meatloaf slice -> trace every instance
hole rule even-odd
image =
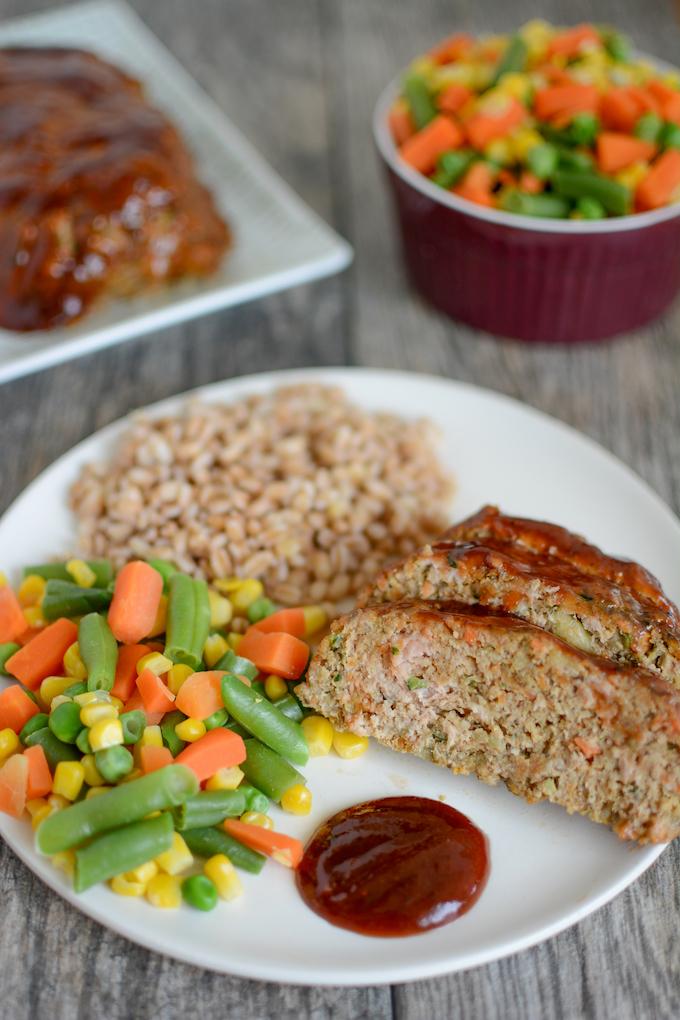
[[[608,556],[578,536],[557,525],[503,515],[496,507],[487,506],[474,516],[451,528],[440,540],[414,554],[380,575],[375,583],[361,595],[359,604],[415,598],[452,599],[508,611],[563,638],[574,647],[622,662],[645,666],[680,688],[680,620],[676,606],[668,600],[656,579],[637,563]]]
[[[492,785],[502,779],[511,791],[529,801],[547,800],[610,826],[621,838],[660,843],[680,834],[680,694],[662,678],[641,668],[620,665],[573,648],[556,636],[508,614],[450,602],[414,601],[370,606],[337,620],[313,657],[306,680],[296,690],[303,702],[328,717],[337,728],[367,735],[396,750],[413,753],[459,773],[472,773]]]

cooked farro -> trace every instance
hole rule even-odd
[[[261,577],[271,598],[284,605],[306,602],[337,603],[357,592],[387,561],[407,554],[438,534],[447,524],[452,482],[435,453],[436,429],[425,419],[410,423],[392,414],[367,412],[349,402],[341,389],[306,383],[244,398],[233,404],[188,404],[181,414],[155,419],[136,415],[110,462],[88,465],[71,490],[71,505],[78,519],[79,553],[110,558],[119,566],[130,558],[156,556],[172,559],[182,570],[211,579],[231,575]]]

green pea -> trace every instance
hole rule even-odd
[[[50,713],[48,726],[52,733],[61,741],[65,743],[74,744],[83,726],[80,717],[80,706],[73,702],[64,702]]]
[[[569,127],[569,135],[574,144],[588,146],[593,143],[600,129],[600,122],[598,117],[591,113],[583,112],[575,115],[572,120]]]
[[[680,149],[680,126],[670,122],[669,122],[664,125],[661,135],[661,144],[666,148]]]
[[[634,135],[643,140],[656,143],[663,130],[664,125],[662,120],[657,114],[652,111],[648,111],[639,118],[634,127]]]
[[[26,745],[28,737],[33,733],[48,726],[49,720],[49,716],[44,713],[38,713],[28,720],[20,732],[19,737],[22,744]]]
[[[476,153],[471,150],[450,150],[441,154],[437,161],[437,171],[432,178],[433,183],[447,189],[451,188],[461,179],[476,157]]]
[[[276,611],[276,606],[271,600],[265,597],[256,599],[248,606],[247,615],[249,622],[253,624],[271,615]]]
[[[228,712],[224,709],[219,709],[211,715],[203,720],[206,730],[209,730],[221,727],[228,721],[229,717]]]
[[[198,874],[186,878],[182,884],[182,895],[186,902],[195,908],[204,911],[209,911],[217,907],[218,895],[215,884],[205,875]]]
[[[87,692],[87,684],[82,681],[75,682],[63,692],[65,696],[72,698]]]
[[[623,34],[613,30],[610,30],[603,34],[603,41],[606,49],[613,60],[623,63],[629,62],[631,58],[631,45],[629,39]]]
[[[95,753],[95,765],[104,780],[108,783],[115,783],[130,773],[134,766],[133,756],[127,748],[119,745],[104,749]]]
[[[0,644],[0,674],[5,676],[9,675],[6,670],[5,665],[8,659],[18,651],[19,651],[21,646],[13,642],[9,642]]]
[[[531,148],[527,154],[527,163],[530,169],[535,176],[542,180],[547,178],[555,171],[559,157],[559,153],[556,147],[548,143],[542,143]]]
[[[89,739],[89,730],[87,727],[83,727],[76,737],[75,743],[79,750],[84,754],[91,754],[92,750]]]
[[[579,198],[576,204],[576,210],[584,219],[595,220],[606,218],[606,211],[601,202],[590,196],[584,196]]]

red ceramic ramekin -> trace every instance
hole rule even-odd
[[[404,258],[414,284],[429,302],[455,319],[488,332],[527,341],[572,342],[603,339],[638,328],[662,314],[680,289],[680,205],[672,205],[655,211],[598,221],[546,220],[517,215],[477,205],[435,185],[400,160],[387,125],[387,114],[399,90],[394,81],[381,95],[374,113],[374,137],[387,172],[400,226]]]

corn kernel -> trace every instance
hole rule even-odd
[[[301,724],[308,747],[309,753],[312,757],[328,755],[332,747],[334,732],[332,724],[326,719],[320,716],[312,715],[303,719]]]
[[[84,770],[84,779],[89,787],[99,787],[103,785],[105,781],[99,772],[96,767],[94,754],[87,754],[82,757],[81,764]]]
[[[364,754],[368,748],[368,737],[335,730],[333,737],[333,746],[337,754],[344,759],[351,759],[356,758]]]
[[[220,898],[227,901],[235,899],[243,893],[243,887],[232,862],[223,854],[217,854],[207,860],[204,865],[204,873],[215,884]]]
[[[46,582],[44,578],[34,574],[30,574],[23,579],[17,592],[17,597],[21,606],[25,608],[40,605],[46,590]]]
[[[510,140],[514,157],[517,161],[522,163],[526,162],[529,151],[533,148],[543,143],[543,138],[536,130],[529,128],[518,130]]]
[[[7,727],[0,730],[0,762],[19,750],[20,746],[19,738],[17,734],[13,729]]]
[[[53,811],[58,811],[70,805],[70,801],[62,795],[53,791],[47,798],[47,802]]]
[[[73,700],[71,698],[63,694],[60,694],[53,698],[49,706],[51,711],[56,709],[62,704],[71,702]]]
[[[84,726],[93,727],[95,724],[103,721],[117,719],[118,712],[114,705],[109,702],[96,702],[87,704],[80,709],[80,719]]]
[[[274,829],[274,823],[271,817],[261,812],[253,811],[247,811],[241,816],[240,820],[245,823],[259,826],[265,829],[272,830]]]
[[[208,668],[212,669],[216,664],[229,649],[226,639],[221,634],[213,634],[208,637],[203,648],[203,658]]]
[[[237,788],[240,784],[244,777],[243,771],[237,766],[220,768],[216,773],[207,780],[205,787],[209,791],[222,790],[232,790]]]
[[[142,882],[130,881],[123,875],[119,875],[113,877],[109,882],[109,886],[113,892],[120,896],[135,897],[142,896],[146,890],[146,883]]]
[[[114,787],[106,785],[100,785],[102,786],[91,787],[87,792],[84,799],[91,799],[107,792]]]
[[[104,719],[97,722],[89,729],[89,740],[91,748],[95,752],[106,748],[123,744],[123,729],[120,719]]]
[[[136,666],[136,671],[139,676],[147,668],[158,677],[169,671],[173,666],[173,662],[168,658],[159,652],[151,652],[146,655],[141,657]]]
[[[227,636],[227,642],[229,646],[234,652],[238,652],[238,649],[244,635],[231,631]]]
[[[646,175],[649,169],[649,165],[644,162],[637,162],[614,175],[616,181],[628,188],[634,191]]]
[[[154,877],[158,874],[159,869],[155,860],[150,860],[127,872],[123,873],[123,877],[129,881],[142,883],[145,885]]]
[[[190,867],[193,863],[193,856],[182,836],[177,831],[173,835],[172,847],[155,858],[156,864],[166,873],[170,875],[176,875]]]
[[[72,877],[75,871],[75,852],[72,850],[65,850],[52,855],[50,859],[54,867],[64,872],[67,876]]]
[[[212,627],[219,628],[225,627],[232,619],[233,609],[231,602],[226,598],[215,591],[209,589],[210,619],[210,623]]]
[[[311,812],[312,804],[312,796],[311,792],[305,785],[298,783],[286,790],[282,796],[280,804],[284,811],[297,815],[306,815]]]
[[[81,657],[78,642],[74,642],[67,650],[63,657],[64,672],[73,680],[83,681],[87,679],[87,669]]]
[[[124,704],[122,700],[115,696],[109,694],[109,699],[112,706],[120,713],[124,708]]]
[[[8,583],[6,574],[4,572],[0,571],[0,587],[8,586],[7,585]]]
[[[28,627],[33,628],[40,628],[45,626],[47,622],[42,613],[40,606],[29,606],[22,611]]]
[[[288,693],[288,686],[283,678],[273,675],[268,675],[264,681],[265,692],[268,698],[273,701],[277,701],[283,697]]]
[[[80,761],[60,761],[57,765],[54,773],[53,786],[53,794],[60,795],[72,802],[77,799],[85,779],[85,770]]]
[[[328,614],[321,606],[317,605],[303,606],[303,611],[305,627],[305,637],[315,634],[325,626],[328,622]]]
[[[163,909],[177,909],[181,904],[181,884],[179,879],[169,874],[159,874],[149,881],[145,891],[147,900],[155,907]]]
[[[96,581],[96,574],[92,569],[84,560],[75,558],[69,560],[66,564],[66,569],[75,583],[82,587],[88,588],[93,587]]]
[[[97,690],[95,691],[88,691],[75,695],[72,700],[82,707],[97,703],[111,703],[111,697],[108,691]]]
[[[213,583],[214,587],[220,592],[228,595],[236,591],[243,583],[241,579],[234,577],[229,578],[222,578],[214,580]]]
[[[27,800],[25,807],[30,817],[32,818],[45,807],[49,807],[45,798],[34,798]]]
[[[155,619],[152,628],[147,636],[154,637],[164,633],[166,629],[167,621],[167,616],[168,600],[166,595],[162,594],[159,603]]]
[[[53,813],[53,809],[46,801],[45,804],[31,816],[31,825],[34,830],[38,828],[42,821]]]
[[[236,591],[230,595],[230,599],[234,612],[238,615],[244,615],[252,602],[264,595],[264,587],[261,581],[251,578],[243,581]]]
[[[193,674],[194,670],[190,666],[183,664],[176,664],[171,667],[167,674],[167,681],[169,690],[177,696],[182,685],[189,676]]]
[[[205,735],[206,729],[202,720],[189,717],[175,726],[175,732],[178,737],[183,740],[190,743],[195,742]]]
[[[159,725],[149,725],[144,728],[140,740],[141,746],[163,747],[162,733]]]

